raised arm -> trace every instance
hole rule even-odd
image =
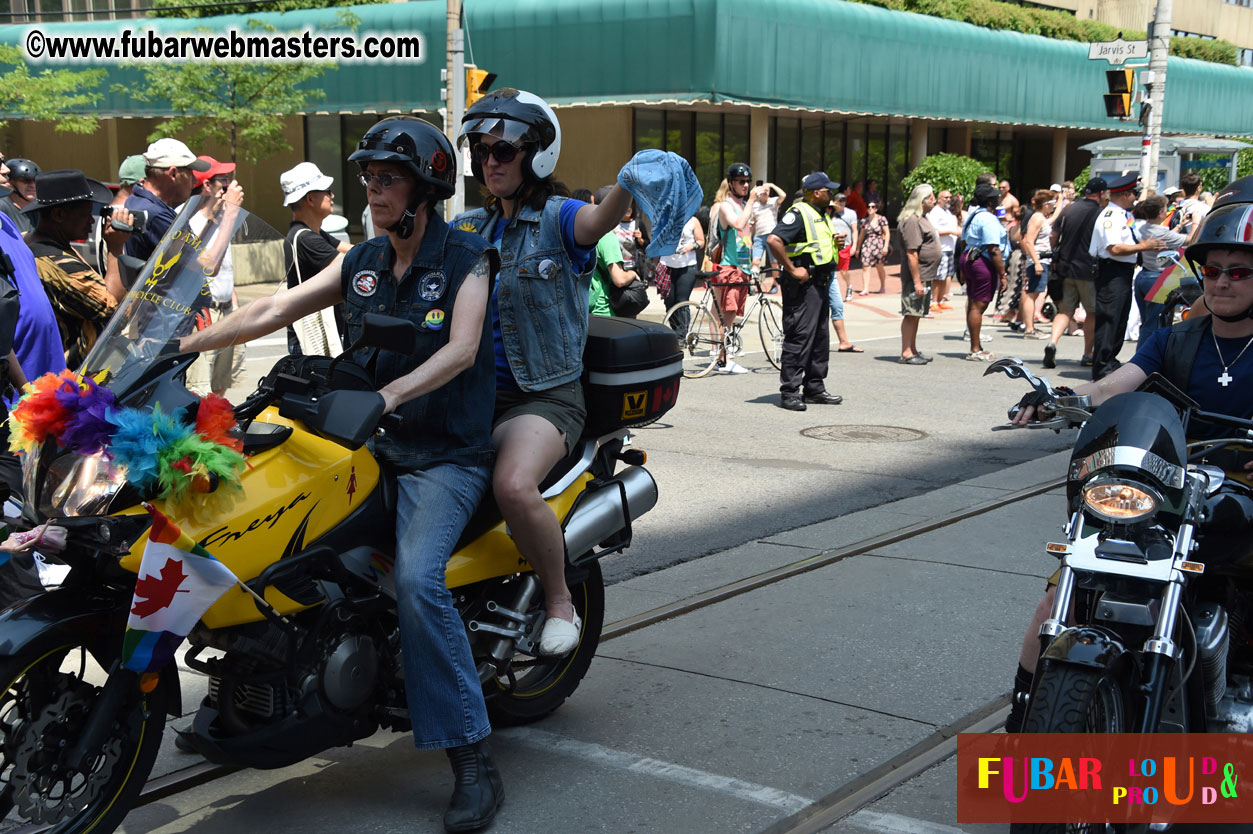
[[[575,242],[581,246],[593,247],[603,236],[617,225],[630,206],[631,195],[619,185],[615,185],[603,201],[595,205],[588,205],[581,207],[575,216],[574,229]]]

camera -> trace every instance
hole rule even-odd
[[[126,224],[112,219],[114,206],[104,206],[100,212],[100,217],[109,220],[110,224],[115,230],[125,232],[130,232],[134,234],[141,234],[146,226],[148,212],[144,210],[132,210],[131,213],[133,220],[131,224]]]

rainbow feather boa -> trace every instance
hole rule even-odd
[[[243,467],[242,442],[231,433],[236,427],[232,407],[225,398],[213,394],[201,398],[194,426],[188,423],[181,411],[167,414],[157,405],[150,409],[119,408],[111,391],[93,380],[67,370],[58,375],[49,373],[30,383],[11,413],[10,449],[15,452],[31,452],[53,437],[61,447],[85,456],[103,451],[113,464],[125,470],[127,480],[145,493],[160,499],[182,500],[188,493],[210,493],[216,480],[220,485],[238,488]]]

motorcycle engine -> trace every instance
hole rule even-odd
[[[378,657],[374,641],[367,636],[356,634],[344,634],[332,649],[322,666],[319,680],[322,693],[335,708],[347,711],[353,711],[365,704],[375,689],[378,670]]]

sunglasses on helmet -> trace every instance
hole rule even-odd
[[[516,145],[503,141],[499,141],[492,145],[482,142],[475,143],[471,148],[471,158],[480,165],[486,162],[489,155],[500,164],[507,164],[513,161],[522,149]]]
[[[1238,282],[1246,280],[1253,276],[1253,267],[1245,266],[1234,266],[1225,268],[1207,265],[1198,266],[1198,273],[1203,279],[1216,280],[1225,274],[1231,282]]]

